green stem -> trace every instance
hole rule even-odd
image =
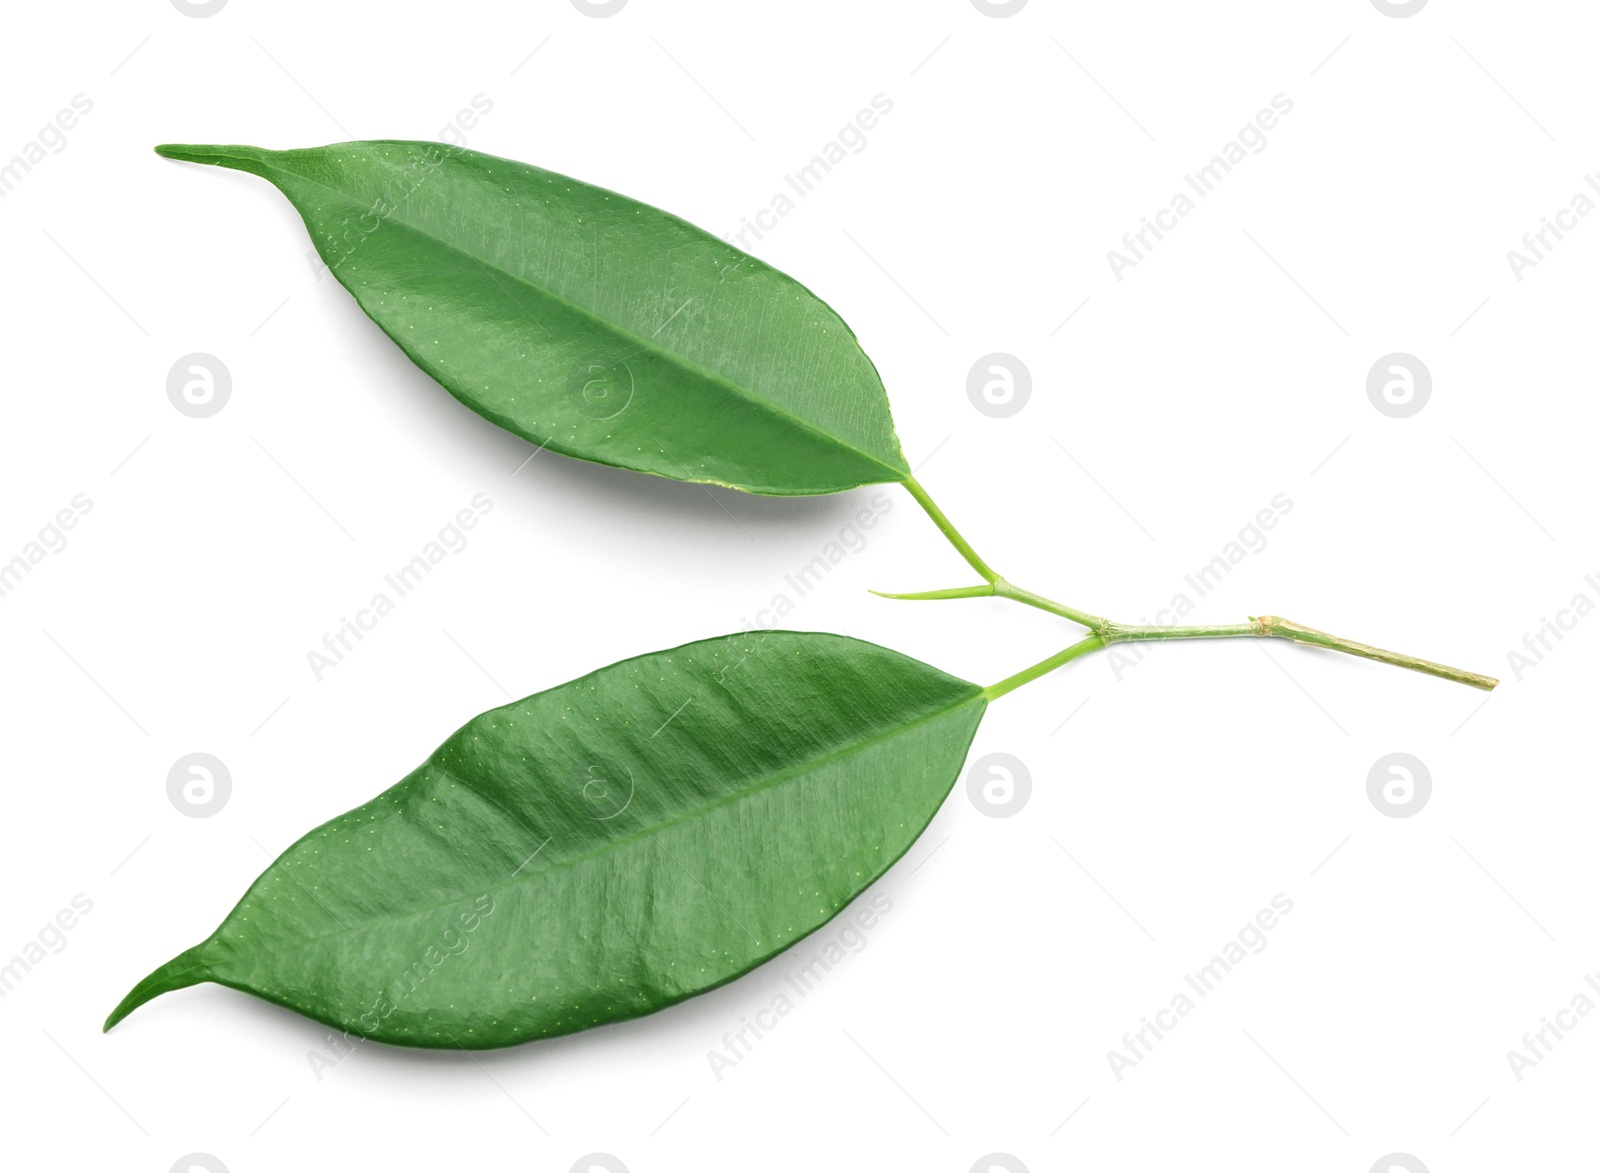
[[[1048,658],[1022,671],[985,688],[982,693],[986,701],[991,701],[1049,673],[1084,654],[1107,646],[1099,634],[1092,634]]]
[[[976,552],[938,507],[914,477],[908,475],[904,483],[907,490],[927,513],[951,544],[972,567],[991,585],[1000,577]]]
[[[1249,637],[1274,637],[1355,655],[1490,691],[1498,685],[1497,679],[1335,636],[1276,616],[1262,616],[1241,624],[1182,626],[1133,626],[1104,621],[1102,628],[1051,657],[983,690],[984,699],[991,701],[1049,673],[1084,654],[1120,642]]]
[[[1186,626],[1154,626],[1126,625],[1073,608],[1011,584],[988,566],[949,521],[916,480],[908,477],[906,487],[964,559],[986,579],[983,585],[899,594],[873,592],[887,598],[910,600],[939,600],[982,597],[1003,597],[1071,620],[1089,629],[1092,635],[1037,665],[985,689],[985,696],[992,700],[1086,653],[1116,642],[1245,637],[1278,638],[1362,657],[1488,691],[1498,686],[1495,678],[1346,639],[1276,616],[1253,617],[1248,623]]]
[[[990,567],[967,541],[914,477],[908,477],[904,483],[907,490],[925,511],[956,550],[985,580],[985,585],[919,592],[901,593],[872,592],[886,598],[919,601],[998,596],[1011,599],[1072,620],[1087,628],[1097,629],[1104,625],[1105,620],[1059,603],[1009,583]]]
[[[1102,631],[1109,625],[1108,620],[1056,602],[1035,593],[1016,586],[1003,579],[998,579],[994,585],[994,592],[997,596],[1010,599],[1069,619],[1093,631]]]
[[[1487,691],[1493,690],[1499,682],[1495,678],[1333,635],[1283,618],[1269,615],[1257,617],[1244,624],[1197,626],[1127,626],[1111,623],[1101,630],[1106,642],[1243,637],[1273,637],[1336,651],[1419,672]]]

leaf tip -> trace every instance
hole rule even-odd
[[[194,985],[209,979],[209,969],[200,956],[201,946],[196,946],[161,966],[135,985],[107,1017],[102,1028],[103,1033],[108,1032],[138,1007],[162,994]]]
[[[224,166],[240,169],[242,165],[259,154],[254,148],[166,143],[157,145],[152,149],[161,157],[200,164]]]

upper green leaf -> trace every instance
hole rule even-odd
[[[471,409],[521,437],[566,455],[662,476],[778,495],[818,494],[909,477],[881,380],[849,329],[833,310],[798,282],[699,228],[661,210],[539,168],[437,143],[378,140],[283,152],[240,146],[160,146],[163,156],[251,171],[275,184],[299,211],[322,258],[364,310],[417,364]]]
[[[255,994],[340,1029],[387,1042],[432,1047],[492,1048],[645,1014],[731,980],[820,927],[891,866],[924,830],[953,784],[986,704],[981,688],[877,645],[833,635],[774,632],[721,637],[627,660],[470,720],[400,784],[297,841],[260,876],[213,936],[141,981],[107,1020],[107,1028],[160,993],[210,980]]]

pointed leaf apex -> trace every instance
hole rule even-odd
[[[182,144],[159,144],[152,149],[162,157],[195,162],[213,162],[218,149],[213,147]]]
[[[136,1008],[162,994],[194,985],[210,979],[209,969],[200,956],[203,945],[191,948],[160,967],[137,984],[116,1007],[106,1019],[102,1029],[106,1033]]]
[[[200,164],[211,165],[264,174],[261,169],[272,161],[278,153],[260,148],[246,145],[159,144],[152,149],[161,157]]]

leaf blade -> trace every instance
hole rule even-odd
[[[265,871],[215,934],[139,984],[107,1022],[107,1030],[143,1000],[199,980],[218,981],[367,1037],[416,1046],[499,1047],[648,1013],[732,980],[825,924],[908,850],[947,795],[985,707],[981,688],[886,649],[837,636],[753,632],[631,659],[472,719],[399,785],[304,836]]]
[[[877,372],[839,316],[800,283],[679,218],[623,196],[537,168],[440,144],[380,141],[299,150],[163,145],[156,150],[167,157],[246,170],[275,184],[299,211],[323,260],[372,319],[423,369],[472,410],[518,435],[563,454],[677,479],[780,495],[810,495],[910,477]]]

